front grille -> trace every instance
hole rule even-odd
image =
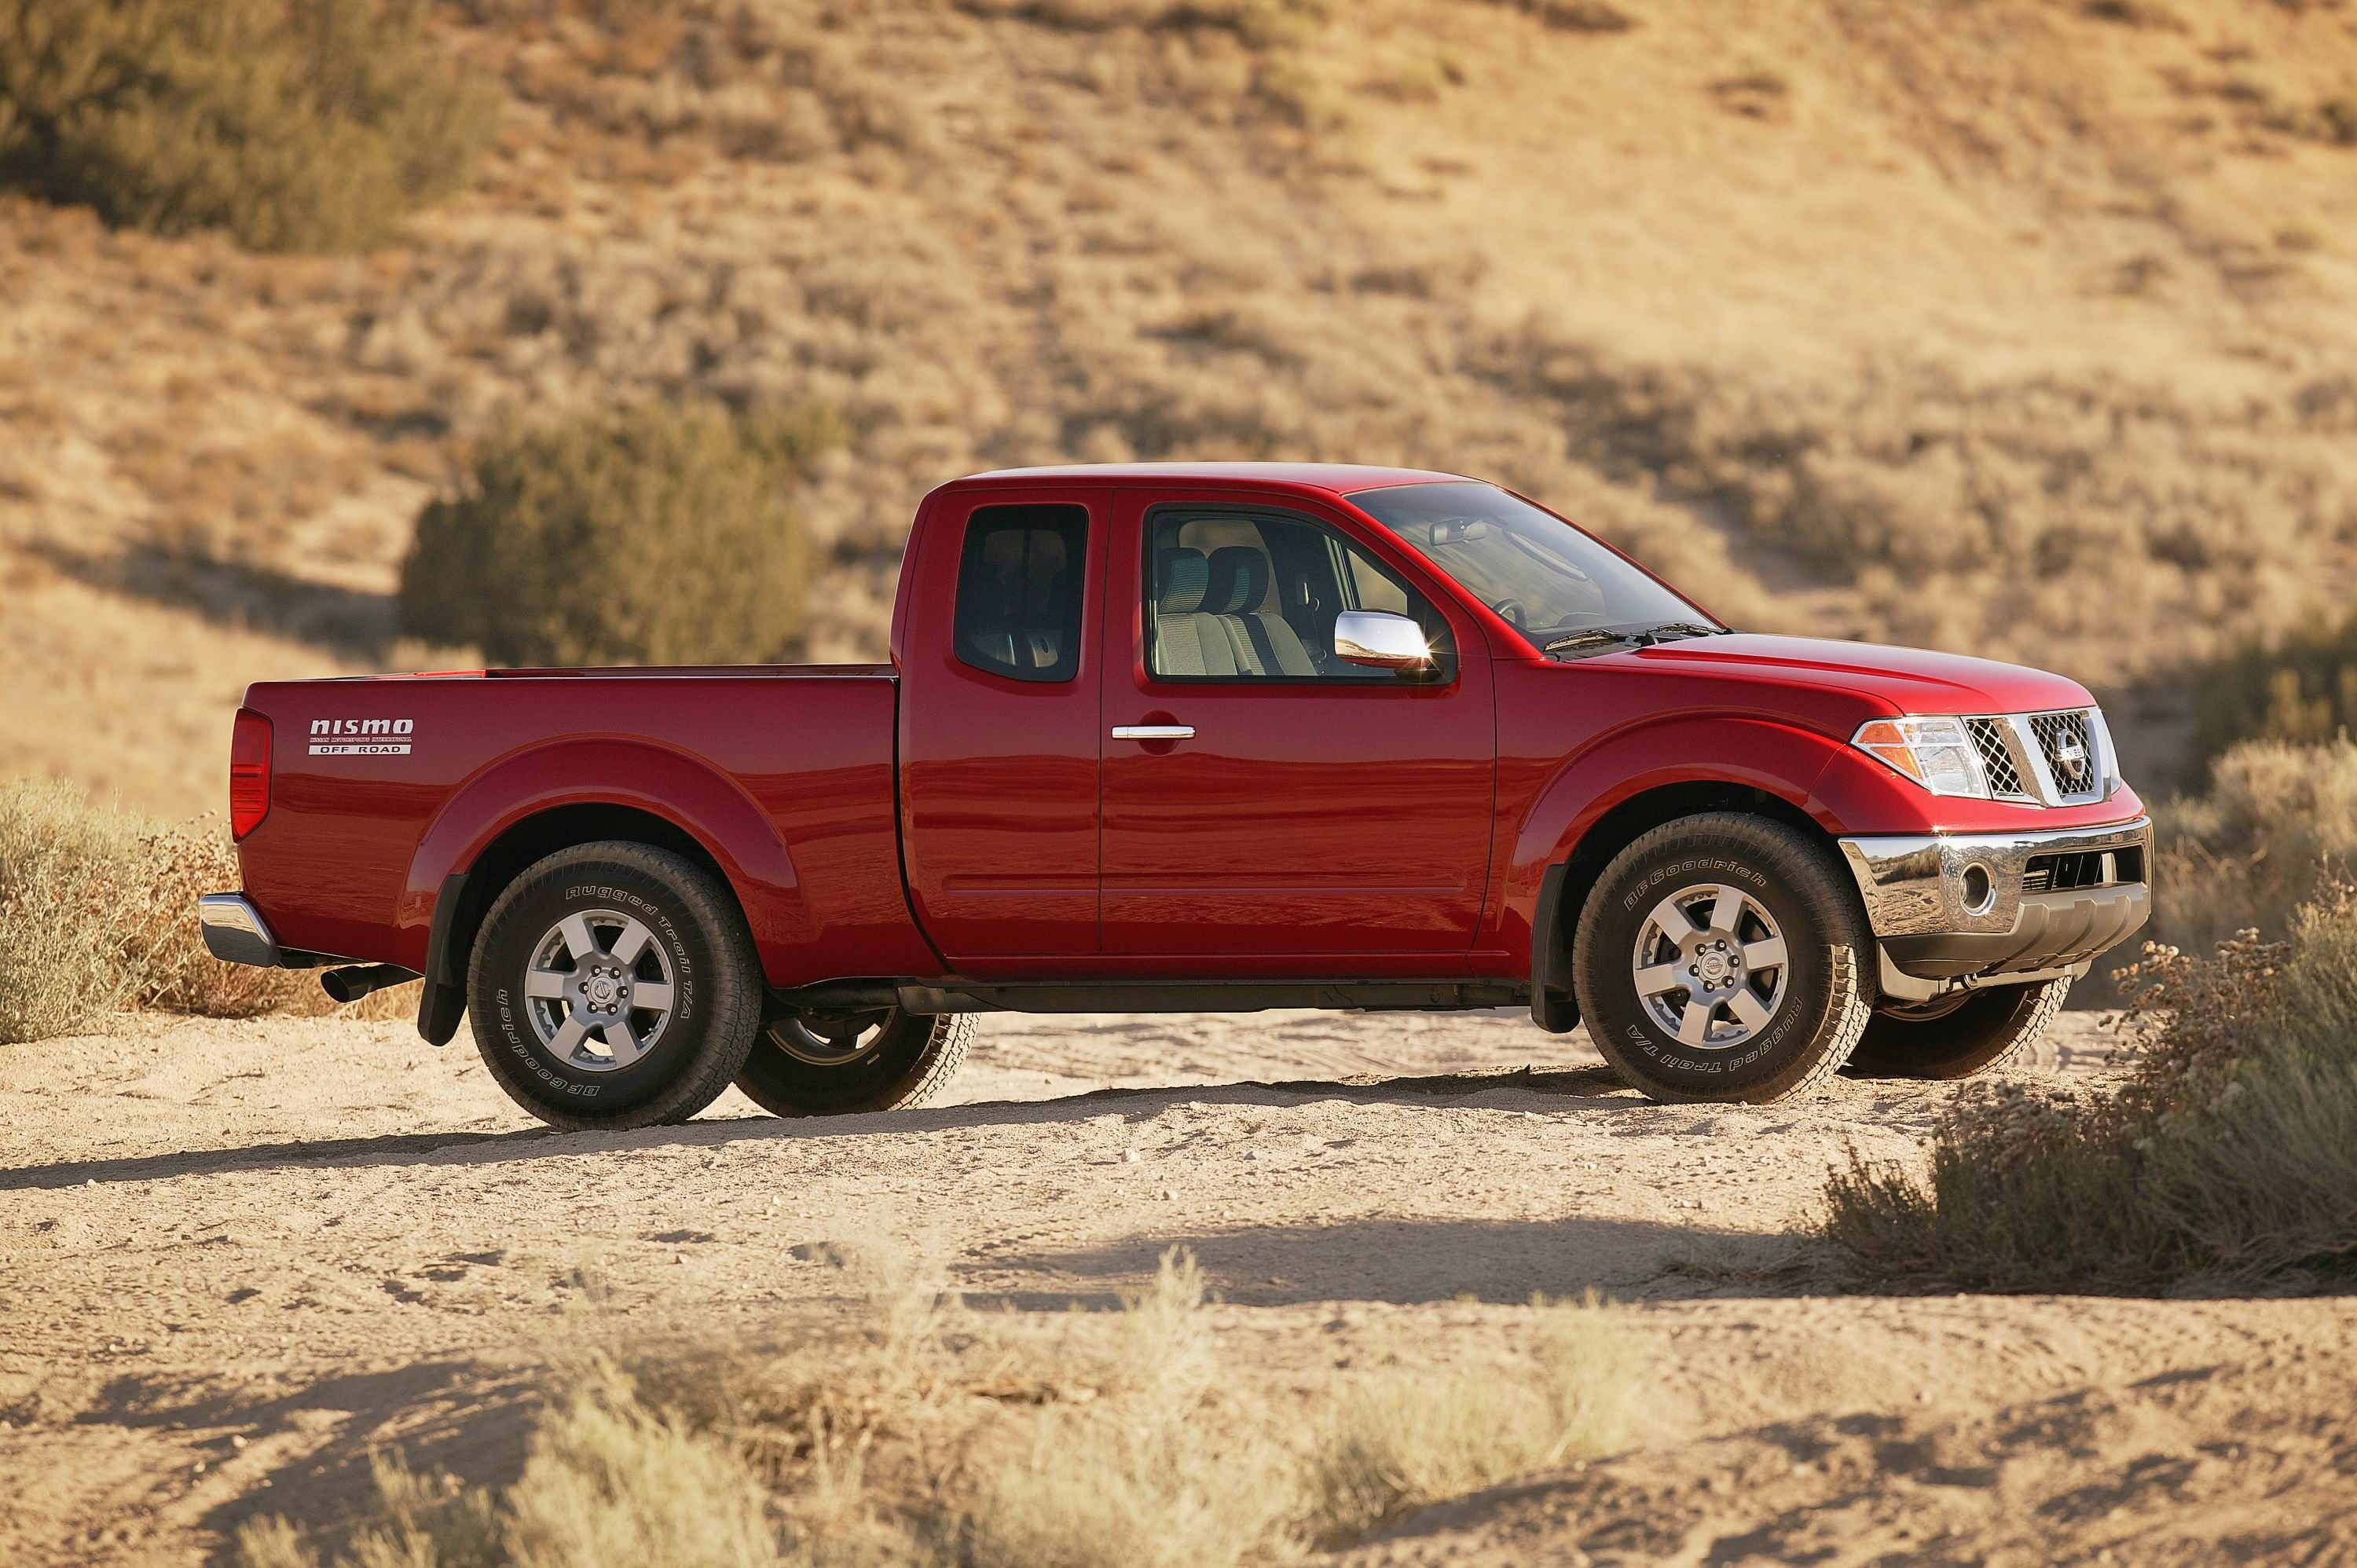
[[[2002,720],[1985,716],[1966,719],[1967,729],[1983,763],[1991,791],[1997,796],[2017,799],[2034,799],[2020,777],[2006,738],[2006,725]]]
[[[2084,710],[2036,714],[2029,721],[2037,745],[2060,795],[2065,801],[2091,798],[2100,791],[2102,768]]]

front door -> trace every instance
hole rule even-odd
[[[1264,972],[1333,976],[1352,967],[1336,956],[1455,955],[1469,950],[1483,907],[1494,811],[1495,725],[1486,648],[1470,620],[1452,620],[1394,543],[1335,512],[1270,509],[1220,493],[1117,492],[1108,556],[1103,718],[1103,931],[1105,954],[1174,956],[1261,955]],[[1333,654],[1334,618],[1345,608],[1389,609],[1418,618],[1439,656],[1437,671],[1420,677],[1344,663]]]
[[[1098,797],[1100,683],[1097,651],[1108,491],[963,490],[932,504],[956,510],[920,520],[920,556],[906,565],[916,580],[905,604],[951,607],[912,615],[903,628],[899,742],[904,857],[909,890],[925,929],[954,968],[970,960],[1094,954],[1099,950]]]

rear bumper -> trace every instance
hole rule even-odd
[[[1993,834],[1900,835],[1846,838],[1840,842],[1886,959],[1886,972],[1937,983],[2029,978],[2077,970],[2137,931],[2150,914],[2151,820],[2143,818],[2099,828]]]
[[[214,957],[225,961],[265,968],[285,967],[285,955],[258,910],[240,894],[202,895],[198,903],[198,918],[205,946]]]

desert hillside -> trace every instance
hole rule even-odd
[[[932,483],[991,465],[1135,456],[1292,456],[1413,462],[1498,477],[1627,543],[1740,624],[1886,637],[2037,659],[2120,693],[2129,743],[2165,746],[2176,677],[2235,638],[2296,625],[2347,594],[2357,532],[2357,10],[2323,0],[1982,0],[1962,3],[1474,0],[463,0],[435,9],[430,41],[498,82],[499,139],[474,188],[410,220],[393,244],[352,257],[255,255],[214,236],[159,240],[26,197],[0,197],[0,530],[16,693],[0,772],[69,775],[171,812],[214,805],[226,711],[249,679],[430,663],[452,651],[401,643],[391,595],[414,519],[485,430],[548,409],[680,393],[834,412],[851,433],[802,498],[828,562],[802,641],[813,657],[873,656],[910,505]]]

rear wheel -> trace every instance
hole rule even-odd
[[[762,1031],[736,1081],[748,1097],[771,1113],[791,1117],[845,1114],[912,1108],[927,1104],[961,1065],[974,1033],[969,1015],[924,1015],[888,1009],[795,1014],[772,1021]]]
[[[1869,1023],[1849,1063],[1857,1076],[1955,1079],[2002,1068],[2019,1060],[2035,1047],[2065,1000],[2072,981],[2065,978],[2040,983],[1991,987],[1961,992],[1924,1004],[1887,1003]]]
[[[1641,836],[1609,863],[1581,910],[1573,950],[1574,983],[1591,1039],[1631,1084],[1658,1100],[1764,1101],[1810,1090],[1828,1079],[1846,1060],[1870,1015],[1862,967],[1873,950],[1863,911],[1840,866],[1817,843],[1789,825],[1747,814],[1722,811],[1679,820]]]
[[[522,1107],[549,1124],[565,1128],[625,1128],[685,1121],[724,1092],[751,1048],[763,992],[750,938],[728,893],[709,873],[675,853],[610,840],[557,852],[529,867],[494,902],[477,936],[469,966],[468,1012],[479,1050],[493,1078]]]

